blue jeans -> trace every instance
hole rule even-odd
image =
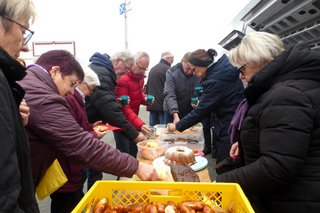
[[[171,116],[168,112],[162,111],[150,111],[149,118],[149,125],[152,126],[156,125],[157,124],[165,124],[170,123],[172,119],[171,120]]]
[[[116,148],[122,152],[127,153],[134,157],[138,156],[137,155],[137,146],[135,142],[134,141],[130,141],[121,131],[114,131],[113,134],[114,134],[114,138],[116,143]]]

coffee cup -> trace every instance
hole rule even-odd
[[[198,86],[194,87],[194,90],[197,96],[200,96],[203,92],[203,87],[201,86]]]
[[[154,100],[154,96],[152,95],[147,95],[146,100],[148,104],[152,104]]]
[[[196,105],[197,105],[199,100],[198,97],[192,97],[191,100],[191,104]]]
[[[119,97],[121,105],[124,106],[128,105],[129,100],[129,96],[120,96],[120,99]]]

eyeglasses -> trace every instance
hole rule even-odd
[[[143,71],[147,71],[148,69],[149,68],[145,68],[141,67],[137,62],[136,65],[139,69]]]
[[[94,88],[92,88],[85,82],[83,82],[86,86],[89,92],[89,94],[92,94]]]
[[[239,68],[238,69],[241,74],[242,75],[246,74],[244,73],[246,69],[246,64],[245,64],[243,65]]]
[[[26,45],[30,40],[34,33],[35,32],[31,30],[25,26],[14,20],[5,15],[0,15],[1,16],[9,21],[10,21],[16,24],[21,28],[23,29],[22,32],[24,41],[23,45]]]
[[[79,82],[80,81],[74,81],[70,80],[71,86],[72,88],[76,88],[78,86]]]

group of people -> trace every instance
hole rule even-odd
[[[147,84],[147,92],[144,91],[144,80],[150,59],[146,52],[139,52],[134,55],[127,51],[119,52],[111,56],[95,52],[90,59],[90,67],[82,67],[72,54],[63,50],[54,50],[44,53],[31,65],[25,67],[18,60],[20,51],[28,51],[27,44],[34,32],[28,28],[35,18],[35,9],[31,0],[2,0],[0,4],[0,98],[2,105],[0,112],[0,129],[1,135],[0,168],[2,175],[0,182],[0,212],[39,212],[34,190],[54,160],[58,160],[68,178],[68,182],[51,195],[52,203],[51,212],[70,212],[83,196],[82,190],[84,178],[88,176],[88,188],[96,180],[101,178],[101,171],[119,176],[132,177],[135,173],[141,180],[158,180],[158,176],[153,166],[137,161],[136,143],[151,134],[152,130],[139,116],[139,108],[141,104],[148,105],[153,125],[169,118],[168,131],[182,131],[208,118],[216,146],[217,163],[230,156],[237,163],[226,169],[217,170],[216,182],[232,182],[239,183],[256,212],[318,212],[320,208],[320,169],[320,74],[320,53],[302,43],[286,48],[278,36],[264,32],[255,32],[247,34],[242,40],[239,45],[230,51],[228,56],[224,54],[219,55],[215,49],[200,49],[186,53],[179,63],[171,67],[174,57],[169,51],[162,55],[160,63],[154,70],[155,77],[149,76],[151,81],[159,81],[157,85],[163,85],[163,93],[153,90],[154,96],[163,95],[163,114],[147,102],[147,94],[151,93],[153,84]],[[119,127],[121,130],[114,133],[116,149],[100,140],[106,134],[92,128],[102,122]],[[191,97],[197,85],[203,88],[196,104],[191,104]],[[118,102],[121,96],[131,96],[129,104],[123,106]],[[157,74],[159,67],[165,67],[166,71]],[[161,106],[155,97],[154,104]]]

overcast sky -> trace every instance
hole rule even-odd
[[[147,51],[151,56],[150,68],[159,61],[161,53],[168,50],[172,52],[175,56],[174,64],[181,60],[184,53],[188,51],[193,51],[199,48],[207,49],[214,46],[232,30],[231,22],[250,0],[138,0],[131,0],[127,17],[128,41],[129,50],[134,53],[141,50]],[[89,57],[95,52],[104,52],[110,55],[125,48],[125,29],[124,15],[119,15],[119,6],[125,0],[92,0],[88,1],[74,0],[34,0],[38,16],[34,25],[31,27],[35,32],[34,36],[31,41],[75,41],[76,47],[76,55],[82,64],[88,64]]]

